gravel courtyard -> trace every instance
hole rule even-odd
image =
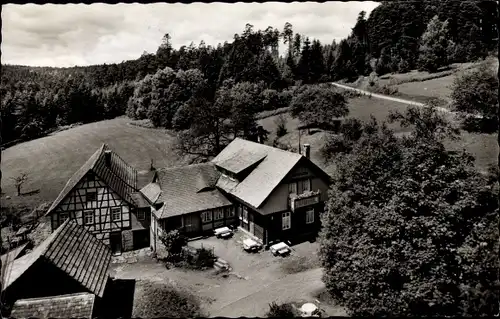
[[[140,298],[141,283],[155,281],[161,281],[183,289],[187,289],[200,298],[203,310],[211,317],[219,316],[234,317],[245,316],[250,317],[265,316],[271,302],[313,302],[317,299],[317,295],[324,290],[324,285],[321,280],[322,269],[317,267],[293,274],[288,274],[284,272],[281,266],[287,258],[291,258],[295,255],[305,256],[309,253],[313,258],[317,247],[315,243],[304,243],[293,247],[292,255],[284,258],[272,256],[271,252],[263,250],[257,253],[246,253],[241,246],[241,242],[245,235],[238,231],[233,238],[225,240],[212,237],[188,243],[194,247],[200,247],[213,248],[216,255],[230,263],[232,270],[224,277],[212,269],[204,271],[196,271],[176,268],[168,269],[161,263],[151,258],[148,253],[139,253],[138,256],[126,259],[122,258],[121,262],[112,265],[112,275],[118,279],[136,279],[136,285],[135,298]],[[327,315],[334,316],[346,315],[344,309],[330,304],[320,303]]]

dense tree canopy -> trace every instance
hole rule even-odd
[[[262,83],[268,97],[278,96],[289,87],[300,84],[312,84],[334,80],[354,80],[360,75],[368,75],[374,66],[377,73],[407,71],[423,64],[429,71],[447,63],[471,61],[483,57],[494,48],[496,36],[496,9],[494,1],[481,0],[462,2],[451,0],[381,2],[368,16],[361,11],[348,37],[339,41],[326,44],[294,31],[292,24],[286,23],[281,31],[271,26],[263,30],[256,30],[248,23],[240,34],[235,34],[233,41],[211,46],[202,42],[174,49],[171,34],[166,34],[155,53],[144,52],[138,59],[118,63],[69,68],[31,67],[3,65],[0,88],[3,124],[2,129],[3,143],[42,136],[62,125],[100,120],[126,114],[133,118],[150,118],[156,126],[170,127],[177,112],[197,87],[185,90],[178,87],[200,80],[204,99],[213,105],[218,91],[228,79],[235,82]],[[446,32],[426,32],[434,16],[447,25]],[[167,68],[176,74],[182,74],[168,86],[160,76]],[[283,101],[270,104],[267,98],[265,108],[284,106]],[[287,49],[284,56],[279,55],[281,44]],[[452,41],[454,45],[446,47],[444,39]]]
[[[472,157],[466,153],[446,151],[441,139],[456,131],[431,108],[412,109],[407,113],[392,118],[416,126],[411,135],[397,138],[392,131],[375,120],[364,124],[360,134],[345,136],[352,141],[351,151],[346,150],[339,161],[326,212],[322,220],[323,229],[320,238],[320,254],[325,271],[324,280],[330,293],[354,315],[428,316],[493,315],[498,312],[498,219],[497,186],[475,170]]]

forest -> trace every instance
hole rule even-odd
[[[381,75],[391,72],[405,72],[416,68],[433,72],[454,62],[476,61],[485,57],[495,49],[497,35],[496,26],[496,10],[494,1],[416,1],[382,2],[368,17],[361,11],[349,36],[338,42],[324,43],[294,31],[291,23],[286,23],[281,30],[271,26],[264,30],[256,30],[249,24],[229,42],[212,46],[203,42],[173,49],[169,33],[165,35],[156,53],[145,53],[137,59],[119,63],[67,68],[33,67],[14,65],[2,65],[1,85],[0,89],[2,126],[1,131],[3,147],[42,136],[68,125],[93,122],[126,114],[133,119],[150,119],[155,126],[179,131],[181,148],[188,153],[208,156],[217,152],[234,136],[252,137],[255,133],[254,115],[261,111],[289,106],[299,86],[341,80],[354,80],[359,76],[374,73]],[[287,51],[284,56],[279,56],[279,48],[284,45]]]

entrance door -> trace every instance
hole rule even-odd
[[[118,255],[121,254],[122,246],[122,241],[121,232],[111,232],[110,235],[110,245],[112,252],[114,255]]]

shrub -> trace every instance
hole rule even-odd
[[[368,82],[371,87],[375,85],[377,82],[378,81],[377,76],[375,72],[372,72],[368,78]]]
[[[309,258],[302,256],[298,257],[292,257],[285,260],[282,262],[281,267],[282,271],[287,274],[293,274],[309,270],[315,268],[319,266],[318,261],[316,258]]]
[[[134,317],[152,318],[156,317],[187,318],[199,317],[203,316],[198,299],[190,293],[183,291],[162,283],[145,283],[141,297],[136,299],[134,313]]]
[[[197,248],[186,246],[182,248],[182,253],[179,259],[174,261],[174,265],[178,267],[182,267],[190,269],[194,269],[199,270],[208,268],[212,268],[215,262],[216,257],[212,249],[203,248]]]
[[[410,65],[407,60],[401,58],[399,62],[398,63],[397,67],[399,72],[401,73],[405,73],[411,71],[411,69]]]
[[[169,256],[169,258],[175,256],[180,255],[183,247],[187,244],[187,238],[183,235],[177,230],[173,230],[162,234],[159,238],[163,244]]]
[[[289,303],[277,304],[276,302],[272,302],[269,306],[269,310],[266,315],[267,317],[272,318],[274,317],[289,318],[297,317],[298,315],[296,311],[293,306]]]
[[[399,92],[397,87],[395,86],[387,85],[387,84],[380,87],[381,86],[375,86],[375,88],[373,91],[376,93],[387,95],[394,95],[398,93]]]
[[[287,127],[286,129],[287,120],[284,114],[280,114],[274,121],[277,128],[276,133],[277,137],[281,137],[287,134]]]

